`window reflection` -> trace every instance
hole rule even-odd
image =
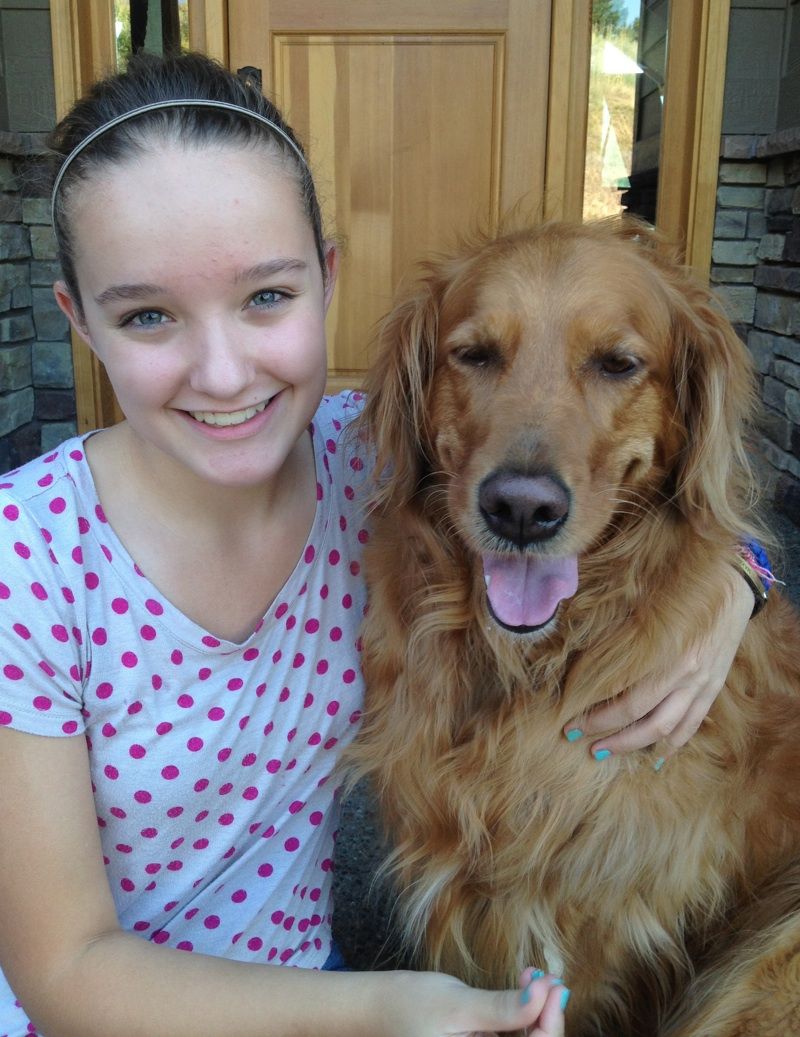
[[[651,223],[655,222],[665,72],[669,0],[594,0],[592,7],[592,46],[583,215],[585,219],[600,218],[625,211],[637,214]]]
[[[117,66],[123,67],[129,56],[142,50],[160,54],[172,53],[188,49],[188,0],[114,0]]]

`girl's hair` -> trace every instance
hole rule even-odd
[[[154,138],[191,144],[220,143],[269,146],[278,150],[294,167],[304,210],[313,230],[321,271],[326,278],[325,249],[320,209],[313,180],[299,142],[275,105],[264,96],[253,80],[239,78],[216,61],[195,52],[161,57],[140,52],[130,58],[125,72],[98,80],[51,132],[48,143],[54,156],[53,182],[68,156],[92,133],[123,114],[146,105],[181,99],[199,99],[220,102],[249,110],[273,122],[278,132],[273,132],[261,121],[225,107],[172,106],[144,112],[106,130],[71,159],[53,199],[53,222],[64,279],[76,305],[81,306],[74,264],[73,236],[69,218],[69,203],[75,187],[95,174],[100,166],[122,161],[148,148]]]

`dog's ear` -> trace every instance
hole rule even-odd
[[[426,417],[428,397],[434,371],[438,330],[440,284],[434,264],[428,264],[427,273],[400,295],[393,308],[379,325],[376,357],[365,382],[367,398],[363,419],[368,440],[376,452],[377,491],[374,497],[377,503],[399,506],[412,498],[421,480],[430,468],[430,440]]]
[[[674,489],[677,504],[690,523],[702,532],[720,524],[734,536],[740,536],[747,521],[743,513],[755,498],[755,485],[744,441],[754,419],[756,398],[752,366],[748,352],[718,303],[708,290],[673,265],[671,281],[671,304],[674,340],[674,380],[677,402],[677,419],[683,425],[682,446],[673,466]]]

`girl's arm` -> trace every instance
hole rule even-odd
[[[638,750],[662,740],[666,746],[664,756],[656,763],[659,767],[669,755],[684,745],[698,729],[725,683],[729,671],[754,609],[754,592],[736,568],[732,566],[721,575],[725,583],[725,595],[714,624],[702,638],[675,661],[675,666],[668,676],[658,680],[642,680],[608,703],[593,709],[588,715],[565,726],[564,732],[569,741],[587,741],[595,758],[604,759],[602,753],[616,754]],[[593,742],[593,738],[606,731],[616,732]]]
[[[333,1037],[434,1037],[481,1031],[504,1032],[530,1026],[538,1037],[561,1037],[563,987],[552,986],[547,977],[537,979],[523,992],[478,992],[445,975],[426,973],[331,973],[228,961],[158,946],[120,929],[104,869],[84,738],[49,738],[0,728],[0,963],[11,986],[34,1024],[50,1037],[136,1037],[156,1033],[163,1037],[224,1037],[234,1032],[241,1037],[300,1037],[306,1035]]]

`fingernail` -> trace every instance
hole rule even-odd
[[[519,1000],[522,1005],[528,1004],[531,998],[530,989],[531,986],[534,981],[543,977],[544,971],[536,969],[531,974],[531,978],[526,988],[521,991]]]
[[[659,757],[655,762],[653,766],[654,771],[658,772],[663,766],[665,762],[665,757]]]
[[[574,728],[567,731],[565,735],[566,739],[570,742],[575,742],[583,737],[583,731],[577,728]]]
[[[570,997],[570,990],[565,987],[561,994],[561,998],[560,1005],[562,1012],[565,1010]]]
[[[592,754],[597,761],[601,761],[609,758],[612,754],[611,750],[605,749],[599,749],[597,750],[592,750]]]

